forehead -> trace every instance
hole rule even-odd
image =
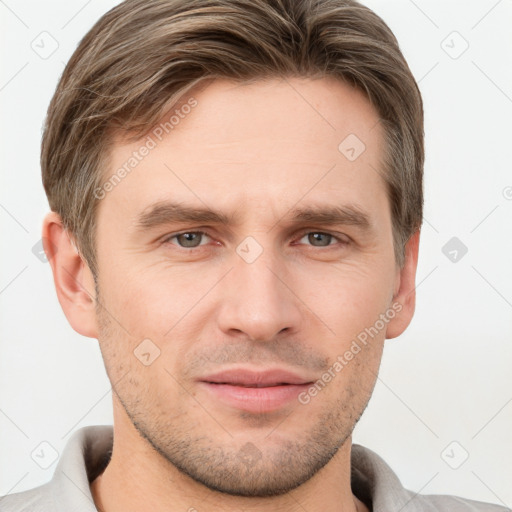
[[[115,208],[133,222],[138,214],[157,202],[171,199],[189,204],[219,206],[240,212],[247,209],[280,214],[279,208],[311,199],[315,204],[338,197],[340,201],[378,206],[377,192],[383,194],[385,185],[382,177],[383,135],[377,112],[362,93],[334,78],[311,79],[283,78],[242,84],[226,80],[215,80],[205,87],[184,97],[177,108],[171,109],[144,139],[130,144],[116,143],[112,149],[109,167],[104,176],[104,183],[110,180],[115,182],[100,205],[101,210]],[[117,172],[122,178],[113,180]]]

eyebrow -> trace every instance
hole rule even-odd
[[[212,224],[232,226],[240,224],[241,220],[235,213],[228,214],[218,211],[214,211],[205,207],[195,207],[171,201],[160,201],[145,208],[138,216],[136,222],[136,228],[141,231],[175,223],[191,223]],[[309,223],[327,225],[349,225],[354,226],[366,232],[372,231],[373,227],[370,217],[362,208],[353,204],[345,205],[314,205],[293,209],[275,223],[298,224]]]

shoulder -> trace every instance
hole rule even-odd
[[[104,425],[83,427],[72,434],[63,450],[52,478],[49,482],[29,490],[9,494],[0,498],[0,512],[68,512],[72,510],[78,512],[96,512],[89,482],[93,480],[104,468],[108,463],[113,441],[113,433],[112,426]]]
[[[3,512],[49,512],[55,509],[51,490],[48,484],[44,484],[35,488],[17,493],[10,494],[0,497],[0,510]]]
[[[353,444],[351,456],[351,482],[354,493],[364,502],[371,505],[373,512],[389,512],[393,511],[408,512],[512,512],[508,507],[469,499],[451,495],[423,494],[416,493],[403,487],[398,477],[387,463],[376,453],[370,449],[361,445]]]
[[[415,511],[436,512],[510,512],[510,509],[499,505],[478,501],[468,499],[456,496],[446,495],[426,495],[416,494],[411,500],[411,505],[409,509],[406,505],[402,512],[417,512]]]

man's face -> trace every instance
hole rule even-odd
[[[115,393],[114,404],[165,459],[207,487],[238,495],[276,495],[302,484],[324,466],[346,440],[367,404],[374,386],[387,328],[381,317],[391,308],[399,274],[394,259],[390,209],[382,176],[383,134],[377,114],[362,94],[333,79],[311,80],[287,79],[240,85],[227,81],[215,81],[195,96],[195,106],[181,110],[168,135],[162,129],[134,144],[116,144],[105,180],[126,164],[144,144],[151,149],[99,203],[97,237],[100,345]],[[172,220],[169,207],[149,215],[154,205],[168,202],[225,215],[226,224],[211,218]],[[333,224],[326,218],[296,217],[297,210],[331,210],[337,208],[346,213]]]

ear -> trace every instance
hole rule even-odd
[[[54,212],[50,212],[44,218],[42,230],[42,239],[45,252],[52,269],[55,287],[59,302],[65,315],[73,329],[81,335],[97,339],[97,326],[95,306],[96,302],[95,289],[93,276],[87,264],[80,255],[72,238],[65,228],[59,215]]]
[[[411,322],[415,309],[416,288],[415,281],[418,259],[420,230],[417,230],[410,238],[406,245],[405,252],[405,259],[403,268],[397,270],[397,276],[395,288],[395,293],[391,302],[397,306],[393,307],[397,313],[394,318],[389,321],[386,332],[386,339],[394,338],[402,334]]]

